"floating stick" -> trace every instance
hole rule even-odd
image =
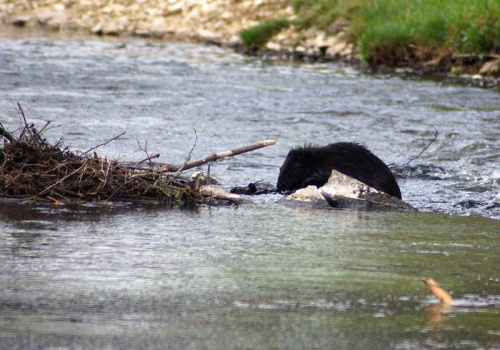
[[[424,278],[423,281],[425,284],[429,286],[431,293],[435,295],[441,302],[443,304],[447,304],[452,302],[453,300],[449,293],[436,282],[431,278]]]

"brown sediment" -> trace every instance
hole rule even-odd
[[[424,278],[423,281],[427,286],[429,286],[431,293],[435,295],[443,304],[447,304],[452,303],[453,299],[450,294],[435,281],[431,278]]]

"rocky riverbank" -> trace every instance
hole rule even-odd
[[[304,30],[291,25],[274,36],[262,47],[244,47],[241,42],[240,32],[265,21],[280,18],[287,18],[292,23],[296,16],[288,0],[75,0],[0,0],[0,23],[21,27],[42,28],[58,31],[82,31],[98,35],[130,35],[170,40],[191,41],[209,43],[231,47],[248,53],[263,54],[270,53],[288,58],[331,60],[340,60],[358,64],[362,61],[355,43],[350,42],[347,33],[349,22],[341,17],[328,28],[328,33],[312,27]],[[444,74],[455,81],[465,81],[484,86],[498,86],[500,81],[496,77],[500,68],[500,58],[486,63],[476,71],[481,74],[462,74],[461,70],[439,70],[440,61],[432,61],[409,67],[388,67],[389,71],[394,71],[405,74],[418,72],[436,74]],[[375,69],[385,69],[382,65]]]
[[[287,0],[203,0],[80,0],[41,0],[37,1],[19,0],[0,0],[0,21],[6,24],[27,27],[41,26],[54,30],[81,30],[100,35],[134,35],[147,37],[215,43],[219,45],[241,47],[240,31],[269,19],[282,18],[294,19],[294,13]],[[302,56],[340,58],[352,60],[358,59],[352,46],[340,29],[334,36],[312,29],[300,32],[291,27],[282,31],[268,42],[264,50],[286,53]]]

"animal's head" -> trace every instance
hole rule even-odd
[[[305,148],[298,148],[290,150],[280,170],[277,185],[277,190],[280,192],[286,192],[295,190],[307,186],[306,182],[311,175],[311,169],[312,165],[311,158],[307,149]]]

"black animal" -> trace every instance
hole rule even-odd
[[[287,192],[306,187],[309,185],[322,186],[327,182],[333,169],[358,180],[378,190],[386,193],[399,199],[402,199],[400,189],[391,171],[385,163],[363,146],[355,143],[342,142],[330,144],[324,147],[312,146],[299,147],[291,150],[280,170],[276,189],[280,192]]]

